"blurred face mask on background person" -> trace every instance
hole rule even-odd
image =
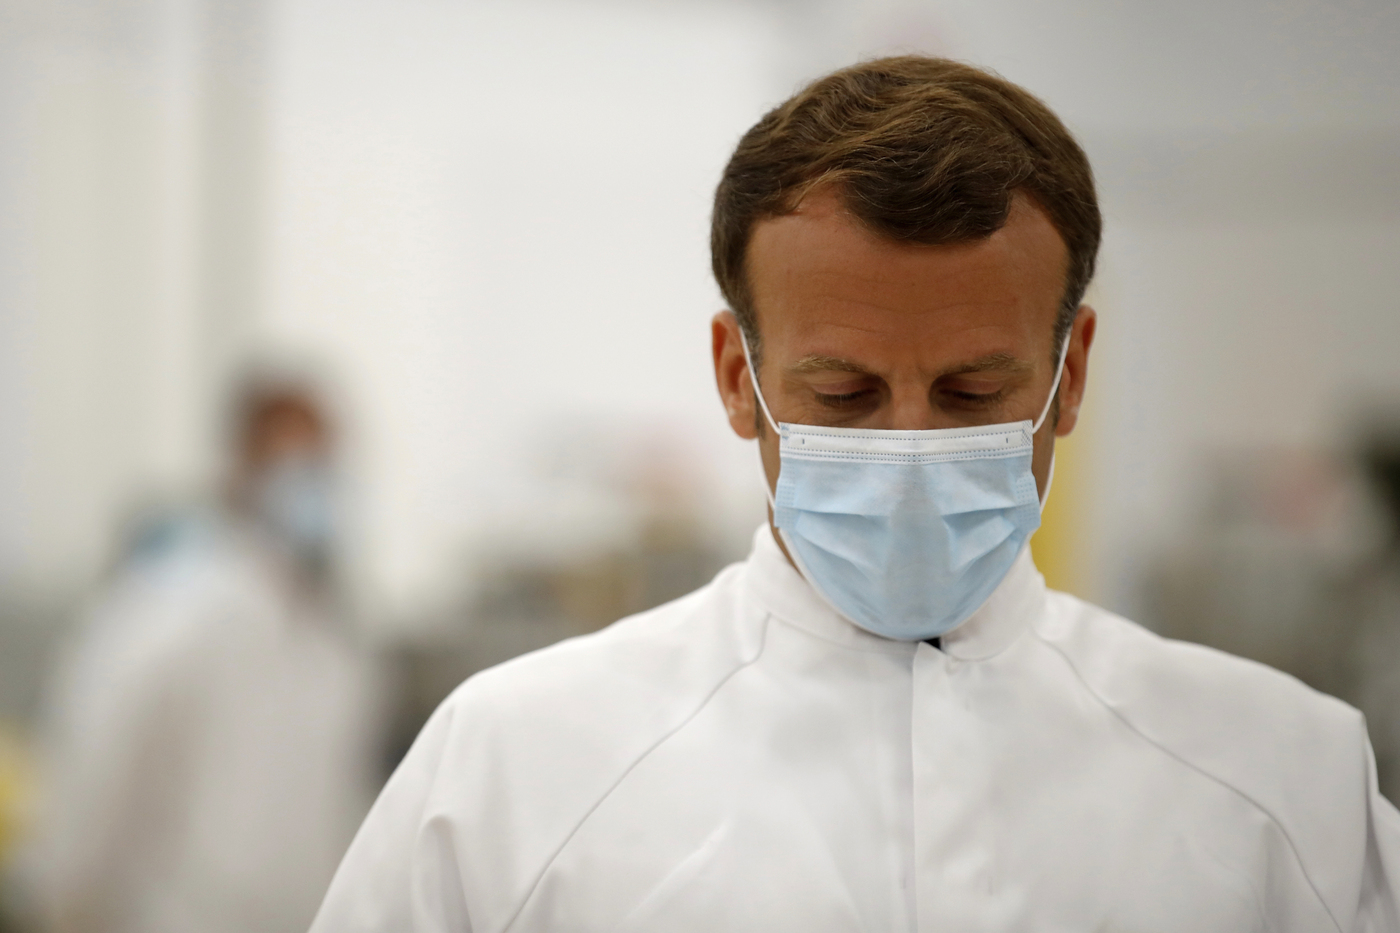
[[[299,558],[320,563],[328,558],[336,530],[334,481],[330,468],[323,458],[298,453],[279,455],[262,468],[253,485],[253,507],[261,523]]]
[[[974,612],[1000,584],[1040,522],[1042,502],[1032,470],[1034,437],[1046,420],[1059,388],[1069,344],[1068,333],[1059,351],[1054,383],[1037,419],[953,429],[899,431],[838,428],[776,422],[766,403],[752,362],[747,337],[741,338],[750,379],[766,420],[779,437],[780,469],[776,491],[768,491],[776,528],[799,571],[829,605],[856,624],[877,635],[908,642],[931,639],[951,631]]]

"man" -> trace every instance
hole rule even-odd
[[[821,79],[766,116],[742,138],[717,190],[712,239],[715,272],[731,308],[713,321],[717,384],[734,431],[758,440],[774,506],[749,558],[689,597],[473,677],[439,709],[375,806],[332,883],[314,933],[556,931],[1296,931],[1397,929],[1392,883],[1400,864],[1400,816],[1376,794],[1364,723],[1353,710],[1269,669],[1156,636],[1070,596],[1047,591],[1025,548],[1051,480],[1054,438],[1075,427],[1096,320],[1082,301],[1101,230],[1089,164],[1060,122],[1027,92],[978,70],[943,60],[909,57],[868,62]]]
[[[237,414],[229,508],[217,516],[171,517],[141,529],[115,578],[102,594],[58,674],[51,704],[51,783],[33,862],[48,928],[63,933],[201,933],[303,931],[372,796],[377,762],[374,672],[337,612],[330,579],[333,527],[332,429],[315,398],[294,380],[256,379],[244,394]]]

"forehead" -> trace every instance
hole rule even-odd
[[[1027,352],[1048,341],[1065,287],[1068,254],[1064,242],[1044,212],[1030,198],[1015,196],[1007,223],[987,239],[931,246],[895,241],[871,231],[848,212],[834,191],[811,195],[793,213],[759,221],[751,238],[747,266],[753,303],[765,342],[823,344],[822,352],[843,356],[841,344],[879,345],[908,352]]]

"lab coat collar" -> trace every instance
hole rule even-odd
[[[766,523],[755,532],[753,548],[746,567],[746,585],[773,615],[822,639],[856,649],[893,653],[912,653],[920,643],[901,642],[874,635],[855,625],[826,603],[790,563],[776,543],[770,527]],[[978,610],[940,640],[943,652],[962,660],[983,660],[1001,653],[1031,626],[1044,607],[1046,590],[1044,581],[1034,564],[1027,545],[1020,554],[1002,582]]]

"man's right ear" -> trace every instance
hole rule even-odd
[[[725,310],[716,314],[712,320],[712,351],[717,387],[731,427],[738,436],[747,440],[756,438],[756,403],[745,356],[742,331],[733,311]]]

